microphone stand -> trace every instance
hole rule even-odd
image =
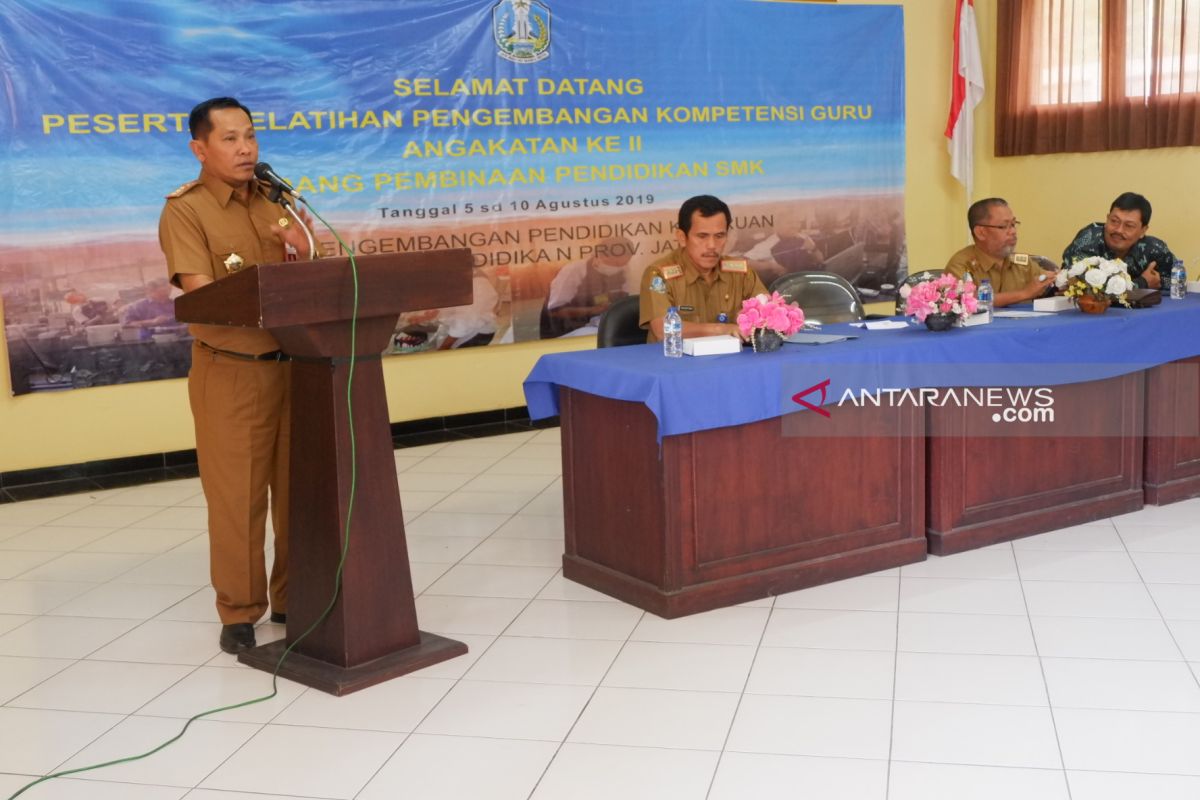
[[[269,201],[280,205],[285,209],[304,232],[309,246],[310,260],[317,259],[317,251],[314,239],[310,230],[293,208],[294,203],[286,197],[280,187],[272,185],[268,197]],[[308,201],[301,196],[300,201],[308,205]]]
[[[287,211],[304,232],[309,246],[310,260],[315,260],[318,256],[315,241],[309,228],[295,211],[292,203],[285,201],[281,203]],[[307,206],[307,200],[302,200]]]

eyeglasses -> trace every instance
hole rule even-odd
[[[977,226],[1002,230],[1015,230],[1019,229],[1021,222],[1018,220],[1014,220],[1005,224],[994,224],[978,223]]]
[[[1111,227],[1117,228],[1126,232],[1135,232],[1143,226],[1140,223],[1129,220],[1122,220],[1114,215],[1107,218],[1107,225]]]

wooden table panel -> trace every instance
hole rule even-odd
[[[1146,393],[1145,502],[1149,504],[1163,504],[1200,496],[1200,357],[1155,367],[1146,373]]]
[[[1054,387],[1055,422],[1003,423],[1013,432],[971,436],[990,424],[991,408],[948,406],[928,409],[929,526],[927,532],[931,553],[949,554],[1132,511],[1142,507],[1144,385],[1141,372],[1109,379]]]
[[[924,559],[924,420],[920,409],[846,409],[832,420],[803,413],[786,425],[779,419],[664,438],[659,448],[654,417],[645,406],[563,389],[562,404],[566,546],[564,575],[664,617],[678,617]],[[848,434],[864,429],[889,431],[888,435],[862,439]]]

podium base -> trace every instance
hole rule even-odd
[[[342,696],[467,653],[468,649],[464,643],[422,631],[419,644],[404,649],[354,667],[343,667],[293,651],[279,669],[279,676],[337,696]],[[273,674],[287,646],[286,640],[278,640],[238,654],[238,662]]]

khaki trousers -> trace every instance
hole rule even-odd
[[[290,440],[290,363],[246,360],[212,352],[194,343],[188,382],[189,398],[195,426],[200,479],[208,507],[211,582],[216,591],[216,607],[222,624],[255,623],[269,608],[285,614],[287,607],[288,498],[287,483]],[[264,548],[268,498],[274,533],[274,562],[268,584]]]

